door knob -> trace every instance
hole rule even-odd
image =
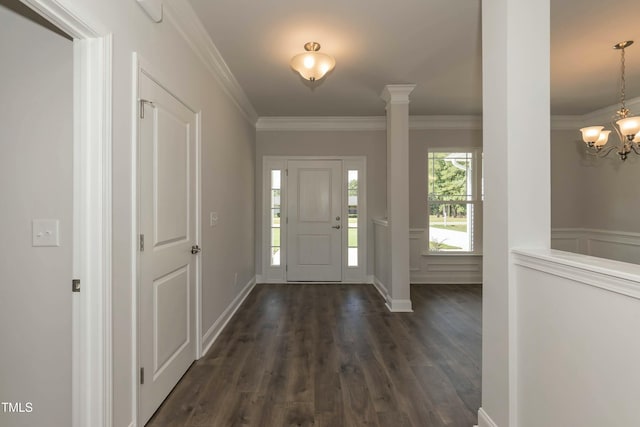
[[[342,227],[339,225],[334,225],[336,226],[332,226],[332,228],[336,229],[340,229]]]
[[[193,247],[192,245],[191,252],[193,254],[199,254],[197,253],[201,252],[201,248],[197,245],[194,245]]]

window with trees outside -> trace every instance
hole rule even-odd
[[[427,200],[429,252],[481,252],[480,229],[481,225],[482,197],[482,153],[478,150],[468,150],[466,151],[429,151],[428,156],[428,191]]]

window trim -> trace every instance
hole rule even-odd
[[[426,210],[426,224],[427,248],[423,251],[423,255],[451,256],[482,255],[483,233],[483,204],[484,200],[482,190],[483,166],[483,149],[480,147],[435,147],[427,149],[427,155],[425,160],[427,164],[426,171],[426,200],[425,204]],[[432,250],[429,245],[431,240],[430,231],[430,216],[429,214],[432,202],[429,199],[430,190],[429,185],[429,173],[430,169],[429,158],[431,153],[472,153],[472,177],[471,200],[439,200],[434,202],[438,204],[471,204],[474,206],[473,215],[472,243],[473,251],[442,251]]]

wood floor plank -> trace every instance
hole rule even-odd
[[[372,426],[387,427],[465,427],[475,424],[480,403],[481,332],[481,285],[437,285],[411,286],[414,313],[389,313],[376,289],[369,285],[304,285],[257,285],[202,360],[195,362],[147,425],[152,427],[307,426],[348,427]]]

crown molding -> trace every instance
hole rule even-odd
[[[255,127],[259,131],[386,131],[386,116],[341,117],[331,116],[315,116],[313,117],[259,117]],[[477,130],[482,129],[482,116],[409,116],[409,130]]]
[[[210,36],[187,1],[167,1],[164,7],[165,17],[170,21],[215,78],[222,88],[245,118],[251,125],[255,127],[258,116],[249,99],[224,60]]]
[[[361,117],[351,116],[340,116],[286,117],[260,117],[256,124],[257,131],[382,131],[386,129],[386,118],[383,116],[365,116]]]
[[[442,115],[440,116],[409,116],[409,126],[410,130],[482,130],[482,116],[460,115]]]

